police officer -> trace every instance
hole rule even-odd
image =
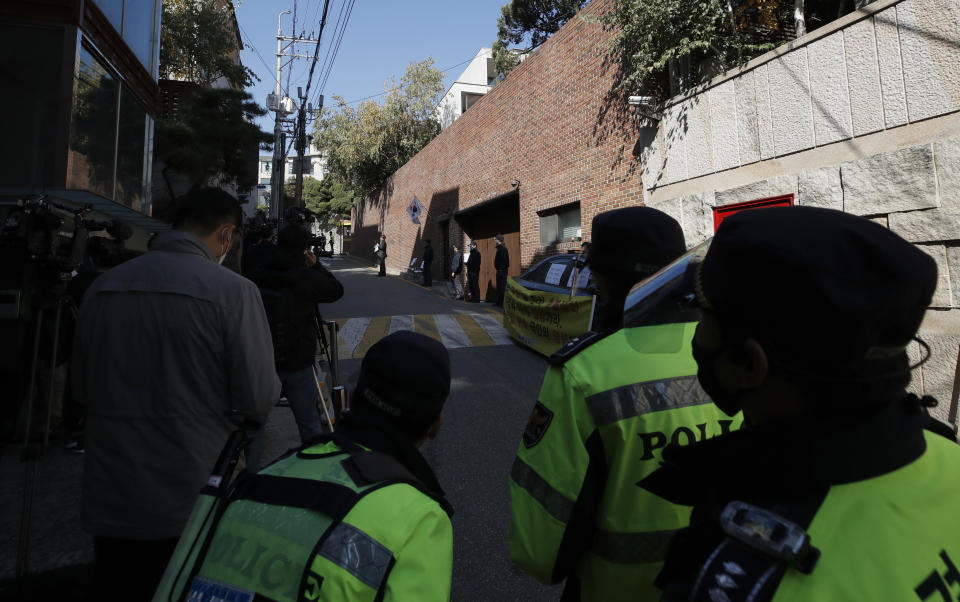
[[[599,214],[594,218],[587,260],[598,287],[601,330],[579,337],[553,355],[511,472],[510,556],[516,564],[545,584],[567,580],[563,600],[648,600],[660,597],[653,585],[671,531],[687,525],[689,510],[666,502],[634,486],[635,482],[657,468],[662,448],[671,440],[684,443],[722,433],[737,425],[714,407],[695,380],[696,368],[689,345],[696,325],[696,315],[675,317],[646,326],[622,328],[625,299],[632,286],[685,252],[685,239],[677,221],[653,208],[632,207]]]
[[[826,209],[791,207],[741,212],[724,220],[694,278],[703,316],[693,343],[702,385],[724,412],[744,411],[745,429],[718,438],[664,451],[664,467],[643,481],[643,487],[676,502],[695,506],[690,526],[676,535],[658,583],[664,590],[664,600],[948,600],[960,594],[960,519],[955,502],[960,494],[960,447],[927,429],[939,425],[925,411],[935,400],[905,393],[911,375],[906,345],[914,338],[936,286],[937,272],[933,259],[884,228],[865,219]]]
[[[251,592],[265,599],[289,600],[396,601],[448,601],[452,571],[452,510],[434,474],[417,449],[426,439],[435,437],[442,423],[441,410],[450,388],[449,356],[440,342],[410,331],[399,331],[374,344],[364,357],[351,408],[334,434],[318,438],[241,482],[193,570],[183,570],[180,561],[199,546],[183,538],[154,600],[180,599],[185,591],[199,599],[240,599],[238,592]]]

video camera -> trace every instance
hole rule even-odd
[[[91,256],[101,266],[117,262],[123,254],[125,241],[133,235],[132,227],[120,220],[98,221],[88,218],[93,206],[87,204],[79,208],[70,208],[50,201],[42,196],[36,198],[20,199],[16,204],[0,205],[0,218],[3,224],[0,230],[0,255],[3,259],[3,267],[0,271],[0,289],[31,289],[43,293],[62,294],[75,271]],[[97,231],[105,231],[111,238],[89,235]]]
[[[320,216],[313,212],[307,209],[299,207],[288,207],[284,213],[284,218],[287,223],[298,225],[303,227],[309,231],[311,231],[310,225],[320,222]],[[313,235],[311,239],[311,246],[315,246],[326,247],[326,238],[322,235]]]

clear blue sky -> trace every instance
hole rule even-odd
[[[324,90],[327,106],[331,106],[333,94],[341,95],[349,102],[381,93],[387,80],[392,76],[400,77],[409,63],[432,56],[438,69],[447,69],[444,85],[448,88],[481,47],[490,47],[496,36],[496,23],[501,6],[509,0],[355,0],[341,43]],[[234,0],[245,48],[241,56],[242,62],[259,76],[261,81],[248,90],[258,104],[265,105],[267,96],[275,86],[277,16],[282,10],[294,10],[294,0]],[[330,0],[326,25],[321,41],[320,56],[310,93],[312,98],[322,77],[321,66],[334,38],[338,19],[350,5],[350,0]],[[318,31],[323,0],[297,0],[297,32]],[[290,95],[296,98],[296,86],[306,87],[311,59],[297,59],[293,64],[289,85]],[[273,132],[273,112],[258,121],[261,129]],[[289,37],[293,19],[293,14],[283,16],[283,34]],[[300,54],[312,54],[313,45],[301,44]],[[288,67],[284,67],[282,83],[286,89]]]

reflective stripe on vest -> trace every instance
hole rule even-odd
[[[710,399],[699,385],[696,375],[690,375],[632,384],[604,391],[588,397],[585,402],[598,428],[622,420],[653,412],[712,403]]]
[[[569,521],[574,509],[574,502],[555,489],[532,468],[517,456],[511,470],[511,477],[515,483],[528,492],[551,516],[564,523]]]
[[[319,554],[336,564],[373,589],[378,590],[388,572],[392,558],[392,552],[369,535],[352,525],[341,522],[333,528],[328,537],[319,550]]]
[[[643,564],[661,562],[665,560],[669,541],[678,530],[672,530],[630,533],[620,533],[598,530],[595,535],[591,550],[603,559],[615,564]]]

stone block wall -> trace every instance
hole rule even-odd
[[[877,222],[928,253],[937,262],[939,282],[919,336],[931,346],[931,359],[914,374],[913,390],[934,396],[941,404],[933,411],[939,418],[948,419],[960,347],[960,138],[949,138],[935,142],[894,150],[843,163],[757,181],[729,189],[713,190],[659,201],[650,204],[672,215],[682,223],[689,246],[693,247],[713,235],[713,208],[792,193],[796,205],[824,207],[861,215]],[[914,349],[915,360],[920,358],[919,351]]]
[[[956,0],[881,0],[719,77],[688,94],[667,101],[656,140],[644,152],[643,181],[647,190],[755,163],[921,121],[960,110],[960,3]]]
[[[431,201],[438,192],[456,190],[455,211],[511,191],[511,181],[519,180],[521,266],[526,267],[542,255],[580,246],[572,243],[540,247],[538,211],[580,202],[583,239],[589,241],[591,218],[600,211],[642,203],[643,189],[640,179],[639,158],[633,154],[639,132],[625,101],[626,93],[607,97],[615,83],[615,66],[604,66],[603,51],[611,33],[577,15],[403,167],[398,170],[375,198],[368,198],[357,213],[355,224],[359,249],[372,248],[375,230],[385,231],[391,244],[388,270],[401,271],[418,252],[418,243],[425,235],[438,240],[440,236],[431,232],[436,212]],[[428,219],[423,226],[412,223],[404,209],[415,195],[426,206]],[[609,7],[609,0],[593,0],[584,9],[582,15],[600,14]]]

